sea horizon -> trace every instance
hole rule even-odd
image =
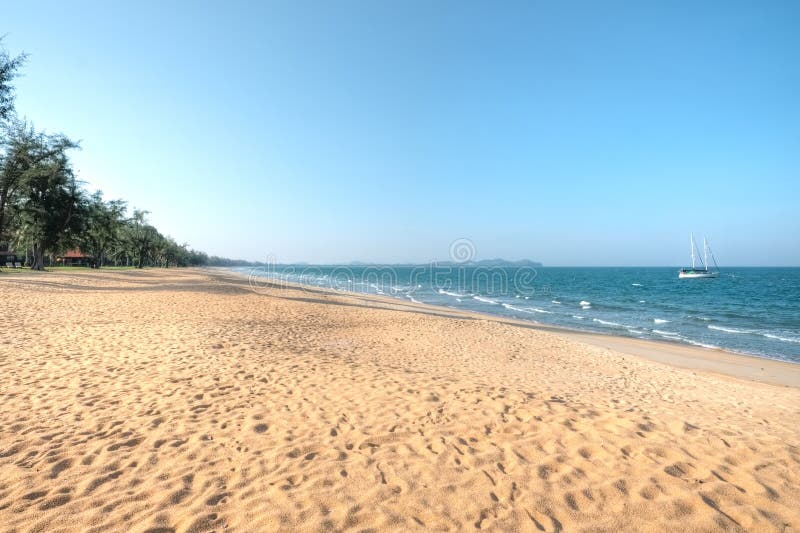
[[[402,266],[426,266],[432,264],[444,264],[461,265],[465,264],[449,260],[433,260],[425,262],[369,262],[363,261],[341,262],[267,262],[255,260],[241,260],[253,266],[263,266],[267,265],[282,266],[322,266],[326,267],[341,266],[379,266],[383,267]],[[546,265],[540,263],[534,268],[573,268],[577,269],[584,268],[637,268],[648,269],[671,268],[678,269],[687,267],[683,264],[643,265]],[[719,271],[729,271],[733,269],[749,269],[760,268],[791,269],[800,268],[800,265],[731,265],[722,267]],[[497,266],[503,266],[505,263],[498,263]],[[477,263],[466,263],[466,265],[474,265]],[[219,265],[207,265],[215,267]],[[483,263],[494,265],[493,263]]]

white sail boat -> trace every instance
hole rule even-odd
[[[697,268],[696,263],[696,246],[693,238],[693,234],[690,233],[690,249],[692,265],[691,268],[682,268],[679,272],[679,278],[716,278],[719,274],[719,269],[705,237],[704,238],[704,250],[703,257],[698,257],[702,264],[702,268]],[[711,257],[714,263],[716,270],[709,269],[708,256],[711,252]]]

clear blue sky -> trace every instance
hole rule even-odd
[[[723,265],[800,265],[800,3],[795,1],[543,2],[316,1],[318,2],[2,2],[0,27],[8,51],[31,54],[18,85],[17,111],[45,130],[63,132],[83,143],[74,163],[89,185],[152,212],[151,219],[163,232],[213,254],[258,260],[271,253],[283,261],[342,262],[353,260],[397,262],[447,258],[449,242],[464,236],[475,241],[478,257],[532,258],[550,265],[676,265],[688,262],[688,232],[707,233]]]

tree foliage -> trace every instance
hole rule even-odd
[[[29,151],[23,156],[26,161],[20,179],[21,187],[15,197],[14,213],[16,225],[16,240],[33,251],[33,269],[40,270],[44,268],[44,255],[46,251],[78,244],[86,220],[85,213],[84,191],[78,187],[66,151],[77,146],[63,136],[50,136],[35,133],[31,128]]]
[[[18,72],[23,65],[26,59],[24,54],[12,58],[4,49],[0,48],[0,122],[7,120],[13,114],[14,108],[14,87],[12,84],[13,79],[17,77]],[[0,39],[0,45],[2,45],[2,39]]]
[[[26,58],[25,54],[12,57],[0,47],[0,244],[11,245],[17,252],[23,251],[29,266],[34,269],[42,269],[68,250],[79,249],[91,258],[95,266],[118,265],[144,267],[198,266],[208,264],[209,258],[205,253],[196,251],[162,234],[147,221],[147,211],[135,209],[129,214],[126,202],[122,200],[104,200],[102,192],[88,193],[76,179],[68,154],[79,146],[62,134],[50,135],[36,129],[26,121],[17,119],[14,108],[14,80]]]

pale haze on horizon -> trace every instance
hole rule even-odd
[[[605,3],[374,2],[162,3],[105,4],[98,2],[3,3],[0,31],[9,54],[30,54],[17,84],[17,112],[48,132],[62,132],[82,142],[73,162],[87,186],[151,212],[150,220],[164,233],[214,255],[255,260],[271,256],[280,262],[345,263],[351,261],[398,263],[447,259],[450,242],[463,237],[474,241],[478,258],[528,258],[549,265],[679,265],[689,262],[689,232],[708,236],[721,265],[800,265],[800,4],[796,2],[671,2],[660,5],[630,1]]]

